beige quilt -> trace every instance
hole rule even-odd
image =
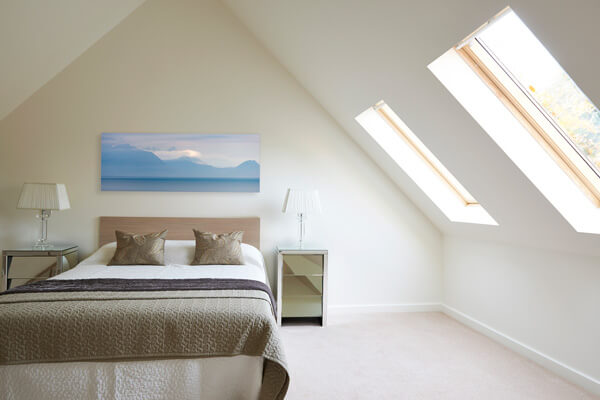
[[[83,361],[213,357],[244,355],[263,357],[265,361],[260,399],[284,399],[290,380],[269,297],[265,292],[257,290],[181,290],[181,291],[91,292],[17,293],[0,295],[0,365],[48,362]]]

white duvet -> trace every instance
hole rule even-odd
[[[263,361],[261,357],[237,356],[211,358],[109,362],[78,362],[0,366],[0,397],[8,399],[181,399],[236,400],[257,399],[261,387]],[[105,278],[140,279],[148,278],[169,279],[220,278],[252,279],[268,284],[264,260],[259,250],[247,244],[241,244],[245,263],[241,265],[207,265],[193,266],[189,265],[193,258],[195,241],[165,241],[165,266],[107,266],[114,253],[116,246],[114,242],[103,246],[74,268],[50,279],[82,279]]]

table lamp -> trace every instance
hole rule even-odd
[[[51,248],[52,246],[47,239],[47,219],[51,216],[52,210],[62,210],[69,209],[70,205],[65,185],[53,183],[25,183],[22,188],[17,207],[19,209],[36,209],[41,211],[38,217],[41,218],[41,238],[34,244],[34,248]]]
[[[299,224],[299,245],[301,249],[303,245],[306,233],[305,228],[305,224],[308,214],[318,214],[322,212],[318,190],[300,190],[288,188],[285,198],[282,211],[285,213],[297,213]]]

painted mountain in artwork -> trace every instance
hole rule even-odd
[[[260,166],[256,161],[248,160],[234,167],[216,167],[206,164],[201,164],[187,157],[182,157],[170,160],[162,160],[152,152],[137,149],[129,145],[121,145],[103,149],[102,156],[102,178],[203,178],[258,179],[260,175]]]
[[[101,164],[102,190],[196,191],[259,191],[260,167],[258,161],[258,135],[205,135],[133,134],[103,134]],[[221,165],[210,165],[211,160]]]

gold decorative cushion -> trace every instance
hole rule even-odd
[[[164,265],[164,250],[165,240],[167,233],[167,229],[161,232],[146,234],[140,234],[118,231],[115,231],[117,243],[117,247],[114,255],[108,265]]]
[[[228,233],[218,234],[207,232],[201,232],[195,229],[193,229],[196,239],[195,256],[192,265],[239,265],[243,264],[243,259],[241,247],[242,238],[244,232],[240,231]]]

